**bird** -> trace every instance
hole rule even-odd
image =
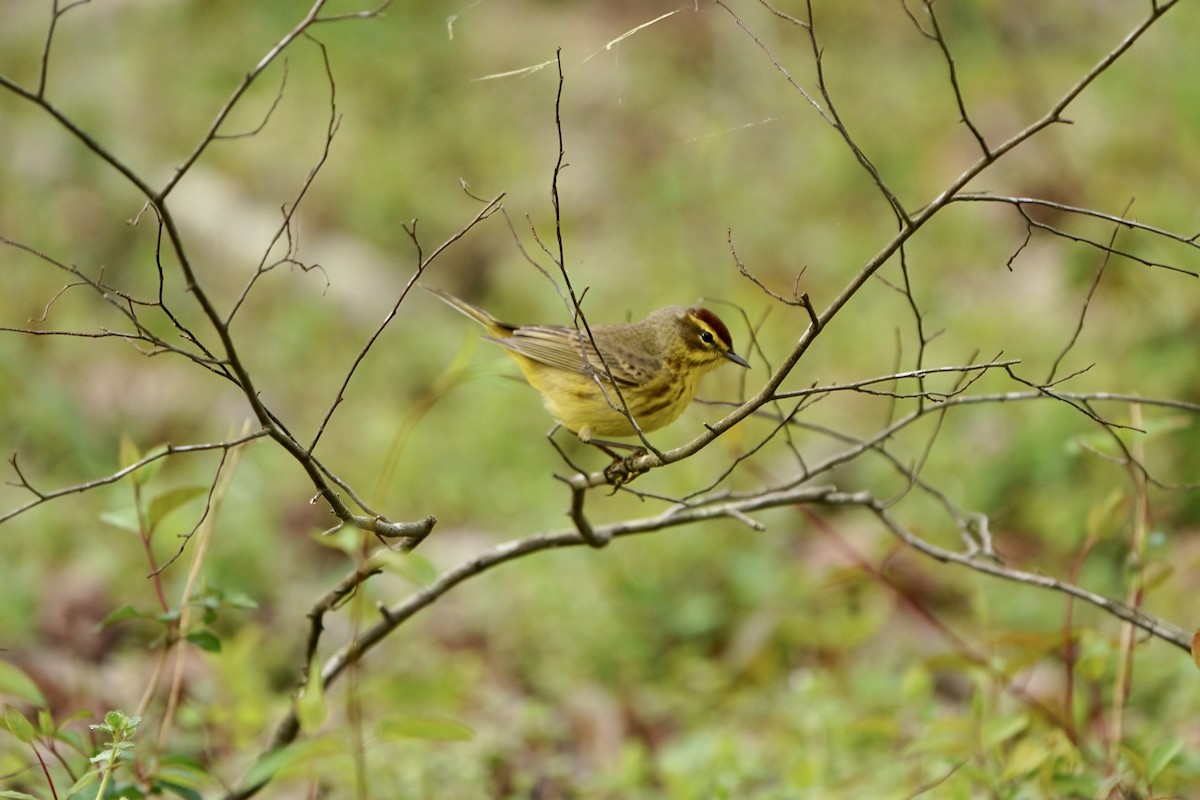
[[[591,335],[583,328],[554,325],[515,325],[500,321],[489,312],[436,287],[422,287],[481,326],[489,333],[485,338],[504,346],[528,382],[540,393],[549,415],[585,443],[593,444],[610,453],[605,445],[638,449],[628,444],[601,440],[601,436],[629,437],[659,429],[675,421],[694,398],[703,375],[728,362],[750,369],[750,363],[734,351],[729,330],[716,314],[706,308],[675,305],[659,308],[638,322],[589,326]]]

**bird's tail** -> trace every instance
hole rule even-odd
[[[434,295],[453,308],[485,327],[493,337],[502,337],[510,334],[515,327],[502,322],[485,310],[467,302],[439,288],[422,285],[422,288]]]

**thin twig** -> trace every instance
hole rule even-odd
[[[225,441],[200,444],[175,446],[169,444],[159,451],[149,454],[119,470],[106,476],[55,490],[41,491],[34,488],[18,466],[16,454],[9,459],[18,477],[18,482],[14,484],[34,494],[35,498],[0,515],[0,525],[41,504],[64,496],[86,492],[98,487],[114,483],[155,461],[169,456],[221,450],[226,451],[239,445],[267,436],[267,431],[262,429]]]

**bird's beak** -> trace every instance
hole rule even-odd
[[[723,353],[725,358],[736,364],[745,368],[750,368],[751,366],[749,362],[732,350],[728,350]]]

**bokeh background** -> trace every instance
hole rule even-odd
[[[1186,654],[1155,641],[1136,646],[1121,745],[1108,740],[1124,651],[1117,623],[1056,596],[932,563],[906,552],[868,516],[793,509],[764,514],[765,534],[726,520],[621,541],[602,551],[544,552],[469,581],[397,632],[329,695],[330,719],[308,738],[324,746],[266,790],[268,796],[355,796],[351,751],[364,750],[368,791],[379,797],[908,797],[944,777],[928,797],[1102,796],[1116,784],[1177,797],[1200,791],[1197,673]],[[785,295],[798,285],[821,310],[895,231],[895,218],[840,139],[771,62],[816,94],[814,63],[805,31],[756,4],[477,2],[397,3],[380,18],[315,26],[336,82],[336,136],[298,212],[298,258],[318,270],[281,264],[256,283],[232,328],[264,399],[305,440],[325,416],[353,359],[390,309],[418,263],[408,224],[427,253],[462,227],[486,199],[503,193],[512,228],[496,215],[446,251],[422,277],[516,321],[564,321],[562,301],[523,252],[550,268],[533,234],[554,247],[551,178],[558,155],[556,50],[561,52],[562,230],[567,265],[593,322],[632,320],[663,304],[706,301],[730,322],[738,352],[758,352],[751,375],[724,369],[706,381],[702,397],[730,401],[754,391],[808,324],[739,275],[728,245],[765,284]],[[439,517],[433,537],[328,623],[327,649],[346,640],[374,601],[395,602],[433,574],[503,540],[566,526],[565,465],[543,437],[551,422],[512,365],[465,320],[423,293],[414,293],[362,363],[318,450],[326,463],[393,519]],[[1061,403],[974,408],[947,418],[923,474],[964,508],[989,514],[1001,555],[1120,598],[1142,574],[1148,611],[1194,627],[1197,493],[1151,489],[1145,572],[1130,562],[1134,485],[1095,425]],[[198,792],[237,784],[290,700],[312,603],[354,565],[354,543],[317,536],[332,523],[297,465],[261,442],[246,448],[220,508],[202,586],[226,600],[211,627],[220,651],[189,651],[185,697],[166,752],[187,758]],[[156,186],[191,153],[236,83],[308,9],[303,2],[85,4],[59,20],[46,95],[112,154]],[[140,540],[111,522],[132,505],[130,482],[56,500],[0,525],[0,654],[35,680],[55,717],[135,707],[156,662],[154,621],[99,622],[124,606],[153,611],[155,598]],[[1198,229],[1200,12],[1182,3],[1042,133],[970,186],[1097,209],[1189,235]],[[92,480],[118,469],[123,436],[140,450],[230,437],[249,415],[244,397],[193,365],[117,341],[0,334],[0,446],[41,490]],[[1009,207],[966,203],[949,209],[910,243],[906,262],[929,341],[925,365],[968,363],[1001,353],[1041,381],[1076,329],[1102,254],[1028,229]],[[321,48],[300,40],[254,84],[221,132],[256,132],[215,142],[171,195],[200,282],[227,309],[265,258],[282,214],[322,156],[331,107]],[[979,156],[954,104],[940,50],[916,30],[901,4],[815,3],[827,83],[849,130],[908,208],[918,209]],[[156,292],[155,227],[130,184],[33,105],[0,92],[0,233],[144,298]],[[1027,126],[1142,19],[1142,4],[1017,2],[937,6],[973,120],[993,144]],[[1197,280],[1114,258],[1090,301],[1081,335],[1057,374],[1090,368],[1066,387],[1196,401]],[[896,263],[856,296],[800,363],[787,388],[857,380],[914,367],[919,339]],[[72,288],[43,310],[71,278],[44,260],[2,247],[3,327],[95,331],[120,320],[94,293]],[[1139,444],[1155,477],[1179,485],[1200,479],[1193,414],[1145,409]],[[0,2],[0,73],[35,86],[50,13],[48,2]],[[770,428],[751,419],[694,459],[638,479],[641,490],[676,496],[704,485]],[[806,421],[865,436],[888,420],[889,400],[838,394],[806,411]],[[211,482],[217,455],[172,458],[144,487],[154,493]],[[1117,246],[1187,270],[1200,268],[1195,248],[1121,231]],[[861,459],[836,475],[840,488],[890,494],[904,484],[884,463]],[[750,488],[795,470],[792,454],[779,446],[733,475],[731,486]],[[589,501],[596,522],[657,513],[663,506],[622,494]],[[691,440],[722,408],[700,404],[653,440],[663,448]],[[24,748],[0,749],[0,775],[49,797]],[[915,530],[947,544],[954,532],[931,504],[914,499],[902,513]],[[199,498],[165,519],[154,546],[168,557],[202,510]],[[210,334],[166,256],[166,294],[194,331]],[[1044,221],[1107,242],[1113,226],[1050,213]],[[827,436],[796,434],[806,459],[837,449]],[[27,490],[0,485],[0,514],[30,499]],[[931,426],[895,446],[918,458]],[[187,555],[164,576],[176,593],[186,576]],[[1064,629],[1073,636],[1074,678],[1063,665]],[[155,753],[153,705],[139,753]],[[559,433],[572,457],[604,465]],[[995,375],[979,391],[1023,388]],[[1128,406],[1105,406],[1117,422],[1131,423]]]

